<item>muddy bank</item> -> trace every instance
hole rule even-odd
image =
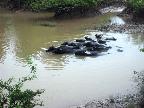
[[[75,106],[69,107],[72,108],[144,108],[142,107],[137,102],[137,97],[133,95],[129,95],[127,96],[119,97],[115,97],[114,99],[114,97],[103,100],[94,100],[87,103],[85,105]]]
[[[94,16],[102,14],[101,13],[98,8],[94,7],[64,7],[66,8],[61,8],[55,9],[55,15],[53,15],[57,18],[68,17],[79,17],[90,16]]]
[[[57,5],[55,6],[52,5],[56,5],[54,4],[53,4],[49,6],[45,5],[35,2],[32,4],[28,4],[30,3],[25,4],[25,2],[18,1],[20,2],[12,1],[7,2],[1,1],[0,4],[0,8],[1,6],[7,9],[9,9],[13,11],[18,11],[20,10],[25,11],[40,12],[38,13],[43,12],[54,12],[55,14],[54,16],[58,18],[66,17],[70,18],[68,17],[83,17],[87,16],[86,17],[99,15],[101,14],[100,9],[111,6],[121,6],[125,5],[125,1],[123,0],[114,0],[108,1],[110,0],[103,0],[105,1],[101,0],[103,1],[98,1],[95,3],[89,4],[92,2],[88,2],[86,6],[84,5],[74,4],[70,5],[66,4],[61,5],[55,4]],[[29,5],[31,6],[33,7],[29,7]],[[41,7],[42,6],[44,7]]]
[[[128,95],[130,96],[125,96],[125,98],[123,97],[110,98],[103,100],[94,100],[89,102],[84,105],[70,107],[73,108],[142,108],[140,107],[139,106],[135,101],[136,101],[133,97],[132,95]]]
[[[120,7],[121,6],[126,6],[126,1],[124,0],[106,0],[102,1],[102,2],[99,7],[100,8],[104,8],[112,6]]]
[[[108,8],[111,7],[121,7],[125,6],[126,2],[123,0],[110,0],[112,1],[105,0],[107,1],[102,1],[101,3],[96,6],[88,7],[70,7],[60,8],[54,9],[55,13],[55,17],[59,18],[66,17],[90,17],[98,15],[100,15],[104,12],[100,11],[104,8],[107,8],[109,10]]]
[[[102,26],[103,27],[97,27],[94,29],[104,32],[110,32],[125,33],[131,33],[136,34],[134,33],[139,33],[143,34],[144,32],[144,24],[140,24],[134,23],[135,24],[130,23],[128,24],[124,24],[118,25],[114,24]]]
[[[133,77],[133,81],[136,83],[136,87],[137,91],[136,93],[130,93],[127,95],[116,96],[114,97],[112,96],[107,99],[103,100],[94,100],[86,103],[86,104],[78,106],[73,106],[69,108],[144,108],[144,82],[143,83],[144,79],[144,71],[141,72],[133,71],[134,75]]]
[[[140,9],[136,11],[135,9],[131,7],[128,7],[124,9],[118,16],[120,16],[126,19],[127,21],[132,22],[141,23],[139,24],[143,23],[144,25],[144,9]]]
[[[120,19],[119,18],[120,22],[119,21],[111,23],[109,21],[108,24],[103,25],[99,27],[95,27],[95,29],[96,31],[107,32],[125,33],[139,34],[143,34],[144,32],[144,19],[142,17],[134,16],[135,15],[131,12],[133,11],[134,11],[134,10],[127,8],[123,6],[124,7],[120,7],[116,9],[121,11],[116,12],[118,13],[117,16],[118,17],[122,18],[123,20],[123,21],[122,23]],[[114,8],[115,9],[114,7],[111,8],[106,8],[101,11],[104,13],[110,12],[114,13],[115,12]],[[109,9],[109,11],[107,10]]]

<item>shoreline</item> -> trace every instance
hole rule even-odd
[[[48,8],[43,10],[37,9],[39,10],[33,10],[29,8],[30,9],[28,9],[24,7],[13,7],[2,5],[1,4],[0,9],[4,9],[9,10],[13,12],[30,12],[34,13],[53,12],[55,13],[54,17],[58,18],[67,17],[65,18],[69,17],[67,18],[84,17],[90,17],[99,15],[103,14],[100,11],[101,9],[112,6],[118,6],[116,7],[124,6],[125,4],[125,2],[123,1],[115,0],[110,1],[112,2],[106,1],[105,2],[103,1],[95,6],[70,6],[60,7]]]

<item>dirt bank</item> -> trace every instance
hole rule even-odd
[[[133,8],[129,7],[128,7],[124,10],[123,11],[123,12],[118,15],[124,18],[128,21],[130,22],[143,23],[144,25],[144,9],[141,9],[137,11]]]

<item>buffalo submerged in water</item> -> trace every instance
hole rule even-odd
[[[54,46],[49,47],[46,51],[47,52],[52,52],[54,54],[74,54],[78,56],[97,56],[98,54],[99,53],[108,51],[111,47],[112,48],[111,46],[107,46],[106,43],[106,42],[111,41],[115,41],[117,40],[113,37],[103,39],[102,35],[103,36],[104,35],[98,34],[96,34],[95,37],[95,39],[93,39],[89,37],[85,37],[82,39],[77,39],[73,41],[69,42],[67,42],[67,41],[63,43],[59,46],[56,47]]]

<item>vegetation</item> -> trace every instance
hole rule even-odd
[[[144,0],[128,0],[128,2],[129,6],[130,6],[137,10],[142,9],[144,9]]]
[[[144,48],[143,48],[139,50],[142,52],[144,52]]]
[[[53,10],[61,9],[61,8],[63,9],[68,7],[71,8],[80,8],[78,7],[84,8],[88,8],[95,7],[101,4],[105,4],[115,2],[115,3],[118,2],[124,2],[124,0],[1,0],[0,3],[9,8],[20,9],[26,9],[34,11],[48,10],[52,9]],[[128,6],[129,7],[133,8],[135,11],[139,11],[143,9],[144,9],[144,0],[127,0]]]
[[[91,7],[98,5],[98,3],[102,0],[37,0],[37,1],[30,4],[30,7],[34,10],[49,9],[49,8],[54,9],[60,8],[71,7],[75,7],[73,8],[78,7],[89,7],[93,6]]]
[[[29,65],[31,66],[31,74],[25,77],[21,78],[17,81],[16,82],[14,78],[11,78],[6,81],[5,81],[1,79],[0,82],[0,108],[6,108],[4,107],[9,108],[32,108],[38,105],[41,106],[42,106],[42,102],[38,102],[40,101],[35,98],[39,96],[45,91],[43,90],[38,90],[34,91],[29,89],[23,90],[23,85],[24,87],[25,82],[33,80],[33,79],[37,77],[36,76],[35,71],[36,73],[36,68],[37,67]],[[29,63],[31,63],[30,61]]]
[[[53,9],[61,7],[63,8],[64,7],[89,7],[98,5],[98,3],[99,3],[103,0],[3,0],[0,2],[4,2],[7,6],[15,8],[22,8],[31,9],[36,11],[40,10]]]
[[[143,16],[144,10],[144,0],[128,0],[128,11],[129,9],[132,14],[133,12],[134,18],[136,17],[143,18],[144,18],[144,14]]]
[[[106,6],[115,3],[119,2],[123,2],[125,0],[1,0],[0,3],[0,4],[2,3],[5,7],[14,9],[21,9],[34,11],[38,12],[39,11],[54,11],[56,16],[67,15],[71,15],[69,16],[75,15],[73,16],[82,15],[87,15],[91,13],[94,13],[91,15],[98,14],[99,14],[98,7],[101,6]]]

